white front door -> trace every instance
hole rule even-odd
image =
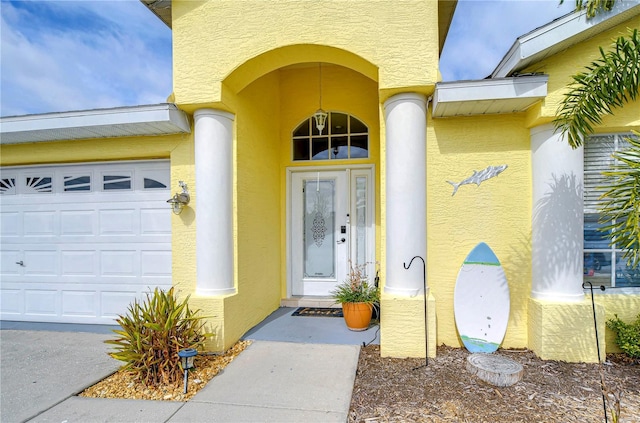
[[[290,232],[291,296],[328,296],[335,286],[346,279],[350,265],[368,263],[374,270],[374,235],[372,181],[372,169],[368,168],[292,172],[290,181],[291,197]]]

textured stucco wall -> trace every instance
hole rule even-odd
[[[252,84],[240,93],[238,101],[235,188],[235,198],[236,233],[235,244],[236,254],[237,294],[227,300],[225,312],[225,334],[235,340],[273,311],[279,307],[281,278],[280,259],[284,249],[278,248],[280,240],[280,209],[279,186],[280,177],[279,162],[279,112],[280,108],[279,77],[276,73],[270,73]]]
[[[326,53],[325,61],[357,68],[364,74],[372,74],[377,67],[381,90],[392,90],[402,87],[419,87],[432,86],[438,80],[438,18],[436,1],[373,2],[366,0],[319,2],[293,2],[284,0],[262,1],[176,1],[172,3],[173,23],[174,92],[176,102],[182,105],[215,103],[222,100],[223,90],[221,83],[242,65],[270,51],[276,52],[255,65],[262,69],[243,69],[257,77],[284,66],[299,62],[318,62],[322,53],[307,55],[305,51],[321,46],[346,51],[348,55]],[[289,46],[303,46],[280,55],[277,49]],[[245,84],[233,79],[232,90],[239,91]]]
[[[406,297],[395,296],[384,292],[381,298],[381,356],[386,357],[425,357],[425,348],[428,348],[428,357],[436,357],[437,336],[436,319],[436,303],[432,294],[428,293],[426,314],[427,322],[427,328],[425,332],[425,311],[424,296]],[[425,344],[425,337],[429,338]]]
[[[189,138],[190,134],[172,136],[82,140],[17,144],[0,145],[0,165],[3,166],[66,163],[77,163],[97,161],[156,159],[166,159],[170,157],[171,153],[185,138]]]
[[[191,198],[188,206],[184,208],[180,215],[172,214],[172,255],[173,283],[179,295],[184,296],[195,290],[196,284],[196,213],[197,199],[195,177],[193,133],[184,139],[184,141],[174,147],[171,154],[171,182],[172,192],[180,192],[179,181],[183,181],[187,184]]]
[[[195,269],[182,269],[191,275],[181,286],[186,294],[191,295],[193,305],[201,309],[208,318],[208,328],[216,334],[207,347],[216,350],[227,349],[246,332],[279,306],[281,277],[280,264],[280,209],[279,128],[279,79],[277,73],[272,73],[251,84],[235,100],[237,113],[234,122],[234,198],[233,202],[234,228],[234,283],[236,294],[214,297],[200,295],[195,292],[196,280]],[[180,246],[186,263],[195,264],[195,236]],[[174,260],[174,276],[184,267]],[[216,181],[204,181],[204,183],[216,183]],[[197,207],[197,197],[193,206]]]
[[[511,302],[510,317],[502,348],[521,348],[527,346],[527,303],[531,286],[531,174],[529,132],[523,127],[524,115],[496,115],[432,120],[427,124],[427,280],[436,303],[437,317],[437,343],[455,346],[461,345],[456,329],[453,308],[453,293],[458,272],[467,254],[480,242],[485,242],[492,248],[504,268],[510,289]],[[478,187],[474,184],[461,186],[453,197],[453,187],[445,181],[459,182],[472,175],[474,170],[480,171],[491,165],[495,166],[507,164],[507,169],[496,177],[483,182]]]
[[[529,299],[529,346],[542,360],[558,360],[570,362],[598,362],[598,356],[595,335],[592,306],[590,300],[585,299],[581,302],[567,303],[533,299]],[[604,358],[604,350],[605,330],[604,320],[605,312],[602,306],[596,305],[596,318],[598,322],[598,339],[602,358]]]

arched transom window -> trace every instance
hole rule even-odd
[[[348,114],[337,112],[330,112],[327,120],[326,127],[322,134],[318,133],[313,116],[306,120],[293,131],[292,141],[293,161],[316,160],[355,159],[368,158],[368,128],[363,122]]]

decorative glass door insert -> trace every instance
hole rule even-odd
[[[328,296],[338,283],[346,279],[348,272],[349,261],[360,264],[374,261],[372,256],[374,249],[371,245],[373,226],[371,199],[371,169],[355,170],[301,172],[291,173],[291,196],[290,233],[291,295],[300,296]]]
[[[304,244],[303,251],[304,255],[303,270],[305,278],[336,278],[335,257],[336,250],[335,237],[335,209],[336,179],[325,179],[320,181],[319,177],[315,180],[303,180],[303,212],[304,228],[303,232]]]

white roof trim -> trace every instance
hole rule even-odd
[[[565,49],[597,33],[605,30],[629,19],[635,15],[640,14],[640,1],[636,0],[617,1],[613,10],[609,12],[601,13],[590,19],[586,18],[586,10],[570,13],[524,35],[517,39],[490,76],[493,78],[506,77],[549,55]]]
[[[9,144],[99,138],[164,135],[180,133],[190,133],[190,125],[187,115],[173,104],[149,105],[117,108],[41,114],[0,118],[0,144]]]
[[[510,78],[490,79],[456,82],[443,82],[437,83],[433,98],[432,115],[435,118],[439,117],[460,116],[522,112],[546,96],[548,75],[533,75]]]

